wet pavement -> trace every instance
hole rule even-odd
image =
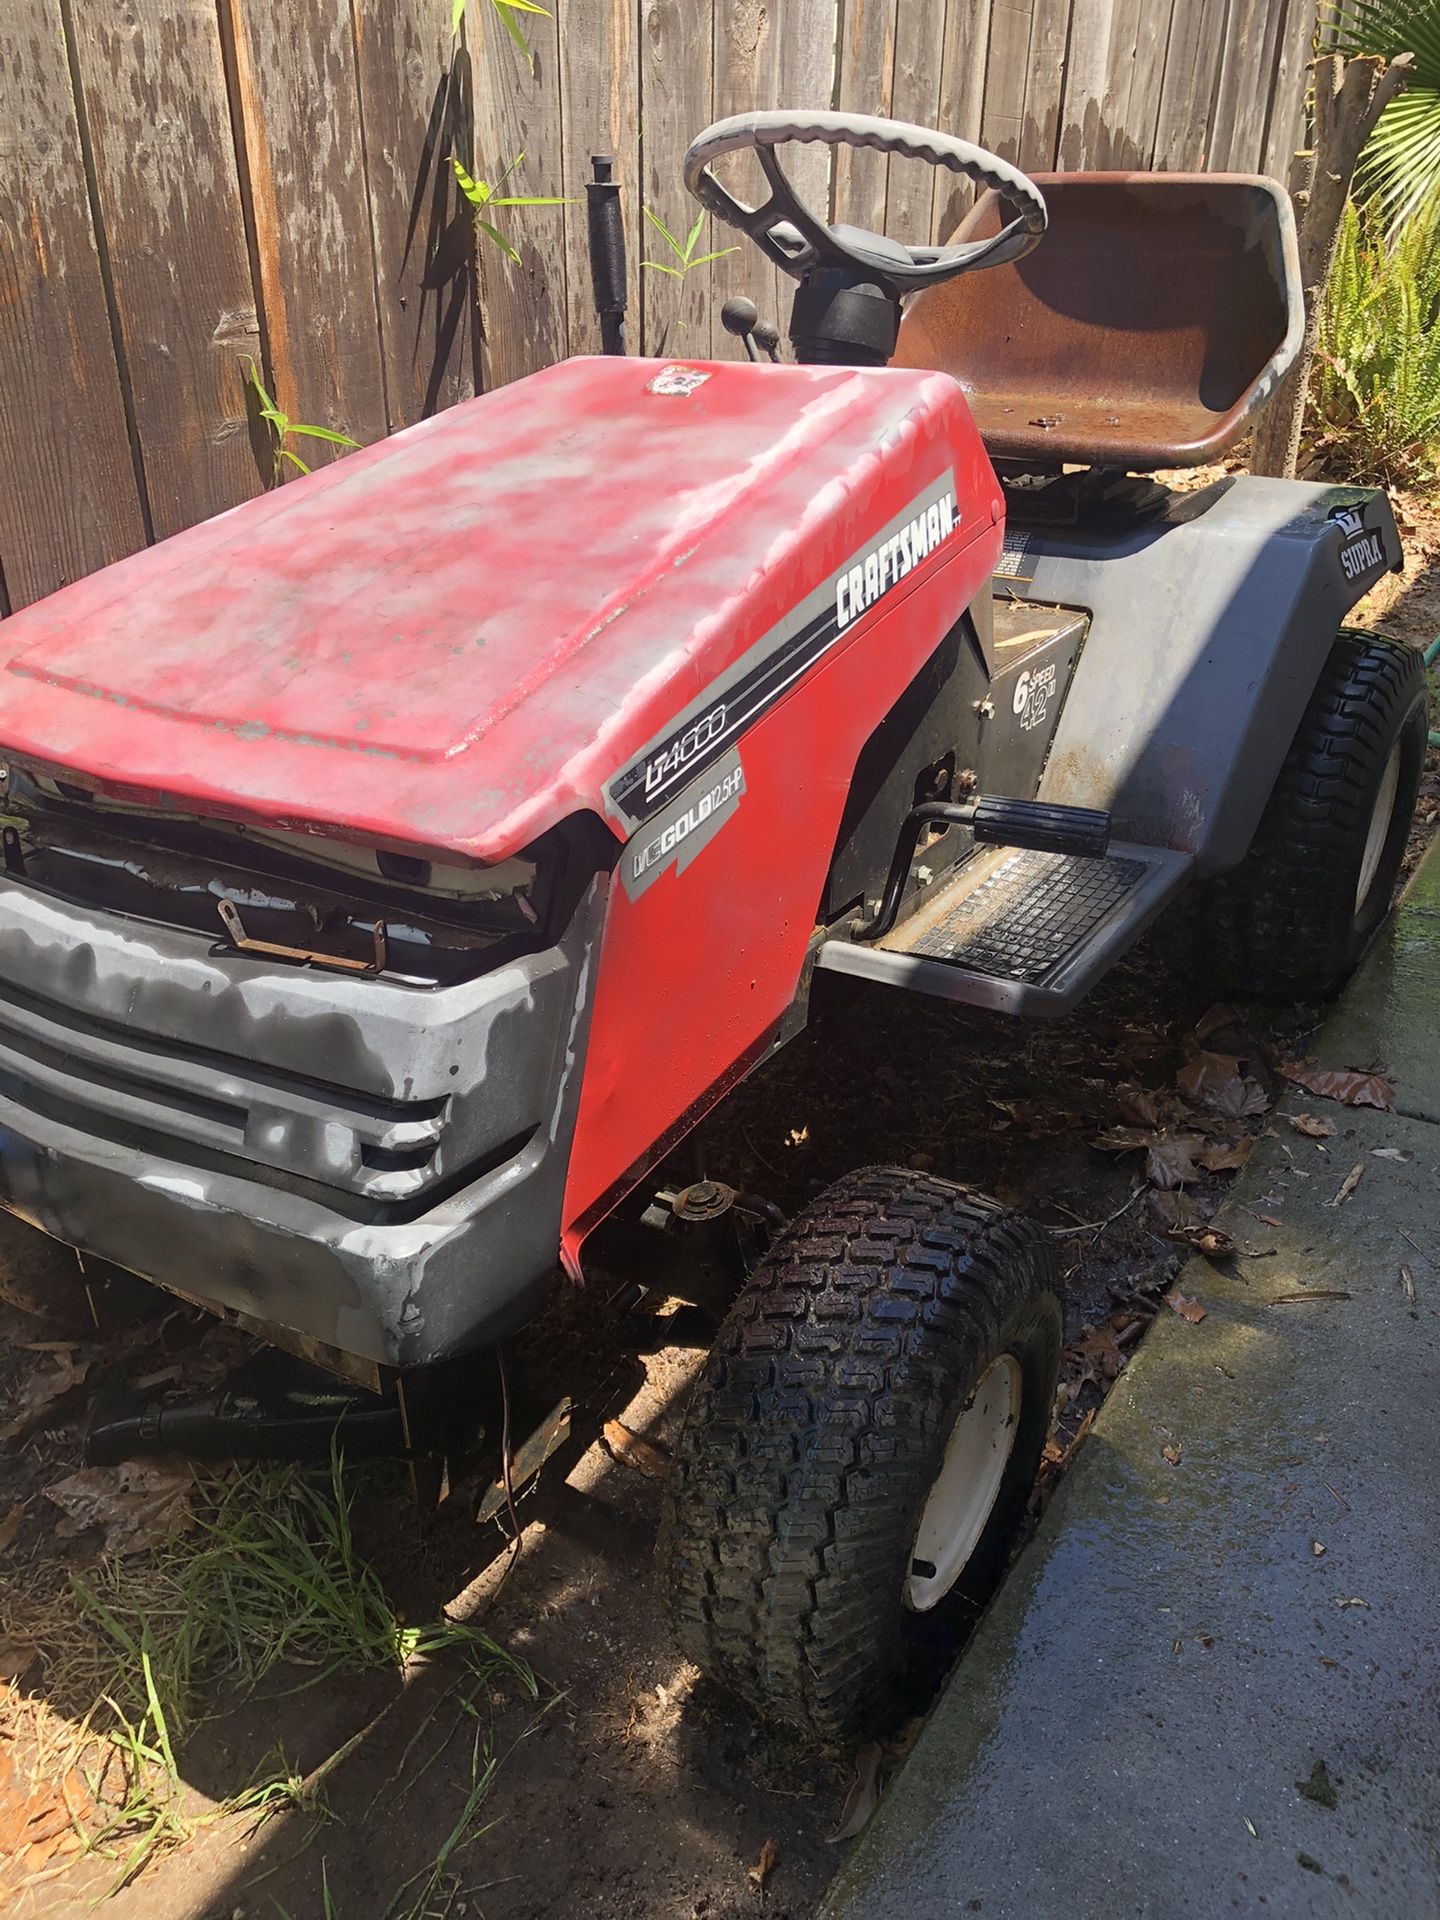
[[[1344,1108],[1297,1091],[1278,1109],[1219,1219],[1242,1249],[1232,1262],[1192,1261],[1178,1284],[1207,1310],[1199,1324],[1165,1314],[1121,1379],[898,1778],[831,1890],[824,1920],[926,1920],[970,1914],[1030,1920],[1229,1914],[1436,1920],[1440,1909],[1440,1422],[1440,852],[1434,853],[1315,1048],[1325,1065],[1392,1069],[1397,1113]],[[1307,1110],[1334,1120],[1338,1135],[1318,1143],[1291,1129],[1286,1115]]]

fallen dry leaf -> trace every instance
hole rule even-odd
[[[1245,1164],[1253,1147],[1253,1140],[1247,1137],[1225,1145],[1210,1144],[1195,1155],[1198,1164],[1212,1172],[1237,1170]]]
[[[612,1456],[620,1463],[631,1467],[652,1478],[665,1479],[669,1477],[671,1462],[667,1453],[617,1420],[609,1420],[603,1426],[603,1438]]]
[[[1344,1205],[1351,1197],[1360,1183],[1365,1170],[1364,1162],[1355,1164],[1346,1176],[1340,1188],[1333,1199],[1325,1204],[1331,1208],[1338,1208]]]
[[[1127,1356],[1120,1350],[1114,1329],[1107,1323],[1089,1328],[1068,1351],[1080,1364],[1080,1372],[1074,1384],[1077,1388],[1088,1380],[1104,1386],[1113,1381],[1127,1364]]]
[[[1283,1078],[1322,1098],[1332,1099],[1349,1106],[1370,1106],[1387,1111],[1393,1110],[1393,1086],[1380,1074],[1307,1067],[1304,1063],[1282,1062],[1278,1069]]]
[[[1206,1316],[1207,1310],[1196,1301],[1180,1293],[1178,1288],[1172,1287],[1162,1296],[1165,1301],[1178,1316],[1192,1325],[1201,1323]]]
[[[1413,1311],[1416,1305],[1416,1291],[1412,1269],[1405,1265],[1401,1265],[1399,1269],[1400,1280],[1409,1306]]]
[[[1332,1289],[1308,1289],[1271,1297],[1266,1304],[1271,1305],[1297,1303],[1311,1301],[1348,1301],[1352,1297],[1349,1291]]]
[[[1311,1547],[1312,1556],[1317,1558],[1322,1557],[1325,1553],[1326,1549],[1324,1544],[1317,1540],[1311,1540]]]
[[[856,1755],[854,1772],[836,1831],[827,1836],[828,1843],[837,1844],[855,1837],[862,1831],[879,1801],[879,1775],[882,1753],[880,1743],[870,1742],[860,1747]]]
[[[1193,1156],[1205,1143],[1202,1135],[1192,1132],[1174,1133],[1128,1126],[1111,1128],[1094,1137],[1092,1143],[1097,1148],[1113,1152],[1146,1151],[1146,1178],[1152,1186],[1168,1191],[1200,1178]]]
[[[1191,1197],[1179,1190],[1171,1191],[1154,1190],[1148,1195],[1147,1202],[1148,1208],[1155,1221],[1168,1232],[1195,1224],[1199,1217]]]
[[[116,1467],[83,1468],[45,1490],[46,1496],[66,1514],[55,1530],[60,1537],[73,1537],[95,1526],[104,1530],[103,1552],[121,1556],[145,1551],[189,1529],[192,1523],[190,1500],[193,1478],[189,1463],[158,1460],[129,1460]]]
[[[32,1643],[8,1641],[0,1645],[0,1681],[10,1683],[22,1677],[36,1661],[39,1651],[38,1647]]]
[[[19,1531],[24,1512],[24,1503],[16,1501],[11,1506],[0,1523],[0,1553],[4,1553],[13,1545]]]
[[[1383,1147],[1371,1150],[1371,1157],[1378,1158],[1403,1164],[1409,1164],[1415,1156],[1409,1151],[1391,1147]]]
[[[1117,1108],[1124,1120],[1134,1126],[1156,1131],[1163,1123],[1166,1110],[1171,1105],[1160,1092],[1147,1090],[1133,1084],[1120,1086],[1116,1094]]]
[[[1161,1450],[1161,1457],[1169,1464],[1173,1466],[1180,1464],[1183,1453],[1183,1443],[1164,1446]]]
[[[1176,1085],[1188,1100],[1201,1105],[1214,1105],[1222,1089],[1239,1074],[1239,1058],[1233,1055],[1210,1052],[1201,1050],[1175,1074]]]
[[[1291,1127],[1306,1137],[1319,1140],[1334,1137],[1338,1130],[1334,1122],[1305,1113],[1288,1116]]]
[[[1353,1596],[1349,1597],[1336,1597],[1336,1605],[1341,1609],[1363,1608],[1369,1611],[1369,1602],[1362,1597]]]
[[[748,1878],[755,1891],[763,1894],[768,1880],[778,1862],[779,1857],[777,1845],[773,1838],[767,1838],[762,1847],[759,1859],[756,1865],[748,1870]]]
[[[40,1426],[51,1412],[59,1410],[58,1404],[83,1386],[89,1370],[89,1361],[75,1362],[72,1347],[56,1346],[50,1364],[32,1371],[14,1400],[12,1416],[0,1427],[0,1440],[26,1437]]]

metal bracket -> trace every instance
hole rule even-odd
[[[374,950],[372,959],[363,960],[251,938],[246,933],[239,913],[232,900],[222,899],[217,903],[219,917],[230,941],[237,949],[249,953],[287,959],[354,973],[373,975],[383,972],[387,963],[387,927],[383,920],[377,919],[372,928]]]

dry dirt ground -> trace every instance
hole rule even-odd
[[[277,1745],[299,1776],[322,1776],[318,1793],[256,1830],[253,1817],[206,1821],[100,1909],[115,1920],[285,1915],[359,1920],[449,1914],[509,1920],[572,1912],[594,1920],[719,1920],[810,1915],[842,1851],[825,1839],[839,1821],[854,1756],[820,1752],[730,1706],[677,1657],[659,1613],[652,1561],[660,1482],[606,1450],[598,1426],[614,1417],[662,1448],[672,1438],[700,1350],[675,1344],[635,1360],[602,1284],[562,1296],[530,1342],[542,1392],[577,1397],[577,1433],[520,1502],[525,1549],[512,1569],[502,1526],[474,1527],[463,1492],[435,1522],[421,1523],[392,1468],[349,1474],[357,1547],[404,1619],[469,1618],[535,1670],[537,1698],[501,1671],[478,1688],[451,1655],[293,1690],[304,1675],[275,1671],[248,1702],[220,1695],[176,1756],[191,1817],[232,1796]],[[1230,1118],[1196,1097],[1195,1050],[1240,1058],[1238,1107],[1255,1108],[1274,1097],[1276,1062],[1302,1053],[1316,1010],[1228,1016],[1172,974],[1149,942],[1074,1016],[1045,1028],[997,1024],[869,989],[829,994],[811,1031],[730,1100],[704,1131],[709,1169],[793,1209],[843,1171],[869,1161],[930,1165],[984,1187],[1062,1231],[1069,1345],[1052,1472],[1147,1324],[1186,1249],[1169,1234],[1201,1231],[1230,1172],[1205,1170],[1179,1194],[1146,1189],[1143,1156],[1096,1150],[1099,1131],[1156,1117],[1129,1088],[1160,1090],[1172,1130],[1199,1127],[1211,1160],[1238,1160],[1261,1115]],[[114,1882],[117,1863],[83,1855],[59,1802],[85,1804],[94,1752],[66,1778],[59,1763],[90,1703],[71,1656],[82,1627],[67,1577],[102,1578],[96,1533],[60,1539],[47,1489],[79,1465],[82,1421],[108,1352],[79,1346],[60,1359],[36,1324],[10,1313],[1,1328],[0,1413],[20,1408],[38,1371],[66,1363],[89,1375],[0,1445],[0,1659],[0,1895],[18,1917],[78,1915]],[[1421,645],[1440,632],[1440,513],[1402,500],[1411,557],[1405,578],[1379,589],[1360,617]],[[181,1313],[139,1332],[128,1365],[203,1365],[214,1338]],[[1440,773],[1432,753],[1414,846],[1417,851],[1440,815]],[[1263,1261],[1266,1228],[1261,1218],[1233,1258]],[[143,1557],[122,1563],[119,1581],[143,1579]],[[446,1854],[468,1804],[465,1844]],[[1325,1141],[1296,1140],[1297,1151],[1325,1155]]]

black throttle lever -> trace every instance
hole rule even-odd
[[[894,924],[921,833],[929,826],[969,825],[976,841],[1089,858],[1103,858],[1108,850],[1111,820],[1107,811],[992,796],[977,796],[972,802],[927,802],[912,809],[903,823],[878,911],[871,919],[852,925],[852,938],[870,940],[884,936]]]

